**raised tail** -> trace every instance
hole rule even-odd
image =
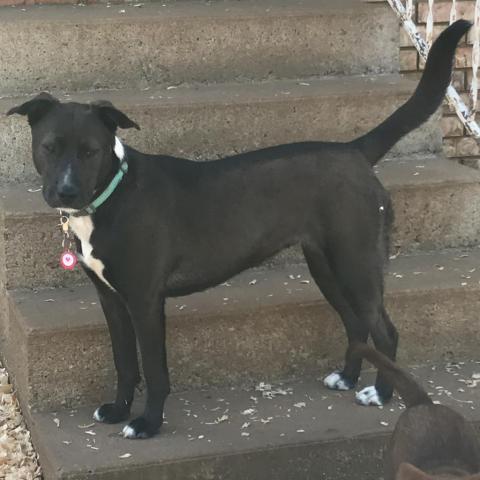
[[[458,20],[443,31],[431,47],[424,72],[416,89],[411,98],[382,123],[365,135],[351,142],[352,146],[360,150],[373,167],[402,137],[422,124],[436,111],[441,104],[451,80],[453,61],[457,44],[470,28],[472,24],[465,20]]]
[[[347,355],[351,358],[365,358],[377,368],[387,379],[401,396],[407,407],[423,404],[431,404],[432,402],[425,390],[417,383],[411,375],[404,371],[388,358],[380,352],[363,343],[354,343],[349,349]]]

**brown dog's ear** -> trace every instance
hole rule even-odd
[[[118,127],[124,129],[135,128],[140,131],[140,127],[125,114],[116,108],[114,106],[111,102],[103,100],[99,100],[91,103],[92,108],[98,111],[98,113],[103,121],[109,129],[115,132]]]
[[[27,115],[29,124],[32,125],[45,115],[54,105],[60,103],[57,99],[51,95],[45,92],[42,92],[31,100],[10,109],[6,115],[18,114],[23,115]]]
[[[431,476],[409,463],[400,463],[400,465],[396,475],[396,480],[435,480]]]

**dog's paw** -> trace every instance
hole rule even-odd
[[[345,391],[354,388],[354,384],[350,380],[343,378],[340,372],[334,372],[324,378],[324,385],[330,389],[335,390],[341,390]]]
[[[144,417],[140,416],[131,421],[128,425],[125,426],[122,433],[123,433],[124,438],[135,439],[143,439],[151,437],[160,431],[161,424],[159,424],[149,421]]]
[[[112,424],[117,423],[124,421],[128,418],[130,413],[128,408],[122,408],[117,405],[112,403],[107,403],[109,404],[104,404],[100,407],[94,412],[93,417],[97,422]]]
[[[358,392],[356,392],[356,402],[361,405],[368,406],[383,406],[384,402],[382,397],[374,386],[370,386],[365,388]]]

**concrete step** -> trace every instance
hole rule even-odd
[[[298,265],[267,270],[251,270],[240,275],[227,284],[189,297],[169,299],[167,303],[169,364],[174,389],[179,390],[219,385],[250,385],[254,382],[317,376],[326,373],[342,361],[345,344],[345,335],[341,323],[312,282],[305,266]],[[98,402],[110,396],[114,381],[110,344],[105,322],[92,287],[88,285],[72,289],[16,290],[8,292],[9,318],[6,328],[6,362],[24,405],[34,409],[57,408],[61,405],[73,406]],[[480,248],[467,251],[448,251],[399,257],[392,261],[387,279],[386,304],[400,333],[399,357],[411,363],[440,360],[446,358],[462,359],[478,357],[478,311],[480,307]]]
[[[107,99],[128,113],[142,127],[141,131],[121,131],[121,136],[137,149],[144,152],[172,154],[195,159],[212,159],[243,151],[290,142],[309,140],[349,140],[367,131],[382,121],[409,97],[416,83],[396,75],[378,75],[302,80],[282,80],[243,84],[228,84],[164,89],[107,91],[61,96],[63,100],[71,99],[86,102],[97,99]],[[10,117],[0,117],[0,177],[8,182],[36,178],[31,159],[31,136],[26,120],[15,115]],[[426,125],[412,133],[396,147],[395,152],[402,153],[441,151],[441,135],[437,116]],[[5,111],[30,97],[0,99],[0,111]]]
[[[74,5],[34,6],[0,9],[0,92],[4,94],[60,90],[68,91],[125,88],[139,89],[151,86],[191,83],[199,83],[288,78],[323,75],[377,73],[398,71],[398,22],[387,5],[367,5],[356,0],[270,0],[209,2],[196,0],[179,2],[171,1],[144,3],[140,9],[132,5]]]
[[[166,403],[166,422],[159,436],[147,441],[124,440],[119,434],[123,425],[94,425],[92,418],[93,407],[27,416],[46,480],[78,480],[82,479],[120,480],[138,478],[146,480],[162,479],[203,480],[263,480],[271,478],[278,480],[350,480],[354,478],[365,480],[378,480],[383,477],[382,450],[386,439],[391,433],[404,405],[396,398],[384,409],[354,405],[353,393],[332,393],[315,381],[273,386],[274,395],[255,390],[229,390],[194,392],[172,395]],[[410,369],[431,394],[434,399],[457,410],[476,427],[480,427],[480,391],[471,377],[480,370],[478,361],[459,365],[445,364]],[[372,374],[366,373],[362,385],[371,385]],[[134,406],[135,413],[141,412],[141,404]],[[251,414],[244,414],[246,409],[254,409]]]
[[[392,192],[396,215],[392,244],[392,251],[434,250],[439,248],[467,246],[480,243],[480,174],[476,171],[439,157],[423,157],[384,161],[378,167],[379,177]],[[80,268],[73,272],[66,272],[57,266],[61,248],[61,234],[58,227],[58,213],[46,206],[40,192],[28,192],[37,189],[38,184],[24,184],[0,189],[0,198],[3,202],[4,244],[7,288],[33,288],[49,286],[67,286],[86,282]],[[268,264],[279,265],[303,262],[303,257],[299,249],[289,249],[273,259]]]

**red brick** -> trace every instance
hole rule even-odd
[[[467,74],[467,70],[454,70],[452,74],[452,83],[455,88],[458,92],[462,92],[465,91],[467,83],[467,78],[466,80]]]
[[[462,137],[458,142],[456,147],[457,155],[462,157],[477,156],[480,154],[479,144],[478,146],[477,140],[472,137]]]
[[[441,120],[441,124],[442,132],[444,137],[456,137],[463,136],[464,132],[464,128],[462,123],[458,117],[456,115],[452,116],[444,116]]]
[[[443,151],[446,156],[450,158],[456,156],[456,146],[458,139],[454,138],[450,138],[448,139],[444,139],[443,142]]]

